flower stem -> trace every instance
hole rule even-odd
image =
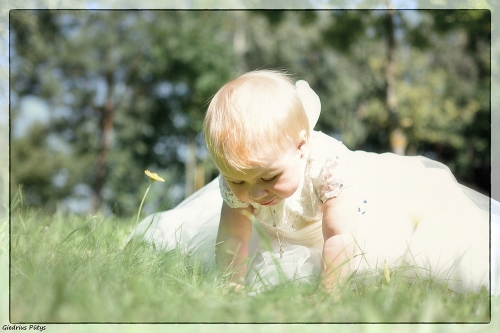
[[[151,181],[142,199],[141,203],[139,207],[139,210],[137,215],[136,226],[137,227],[139,220],[143,204],[146,197],[154,181]]]

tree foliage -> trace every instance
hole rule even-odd
[[[101,207],[118,214],[129,215],[134,213],[147,183],[143,175],[144,168],[154,170],[166,178],[165,186],[157,188],[157,195],[150,195],[150,208],[167,209],[179,201],[183,182],[192,183],[200,176],[207,182],[217,174],[206,152],[200,131],[205,110],[211,96],[228,80],[247,71],[262,68],[280,68],[289,71],[294,77],[308,80],[321,98],[323,111],[317,128],[342,139],[349,148],[383,152],[389,150],[389,120],[386,102],[387,31],[384,27],[385,11],[64,11],[39,11],[15,10],[10,13],[11,41],[11,123],[26,121],[21,106],[23,99],[35,96],[51,110],[46,120],[33,126],[21,136],[12,138],[12,163],[11,189],[23,183],[29,205],[44,205],[51,198],[55,202],[69,200],[85,193],[102,201]],[[395,53],[394,72],[399,121],[408,139],[407,154],[423,154],[444,161],[464,180],[486,191],[489,185],[489,25],[492,21],[488,11],[456,11],[396,11],[394,18]]]

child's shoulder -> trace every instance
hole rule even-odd
[[[306,172],[310,179],[317,195],[323,202],[332,197],[338,196],[351,182],[351,167],[350,169],[351,152],[342,142],[321,132],[312,132],[311,137],[310,150]]]
[[[350,152],[348,148],[340,141],[322,132],[318,131],[311,131],[310,148],[310,153],[309,158],[312,160],[325,160],[333,157],[336,158],[345,157]]]

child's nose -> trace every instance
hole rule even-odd
[[[268,195],[268,191],[261,187],[257,185],[253,186],[249,189],[249,195],[251,200],[253,201],[257,201],[264,198]]]

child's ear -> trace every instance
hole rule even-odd
[[[307,130],[301,130],[299,134],[300,140],[300,142],[304,142],[305,144],[307,142],[306,131]]]
[[[304,151],[306,146],[307,140],[306,136],[306,132],[307,131],[303,130],[299,133],[300,140],[297,146],[297,149],[302,155]]]

